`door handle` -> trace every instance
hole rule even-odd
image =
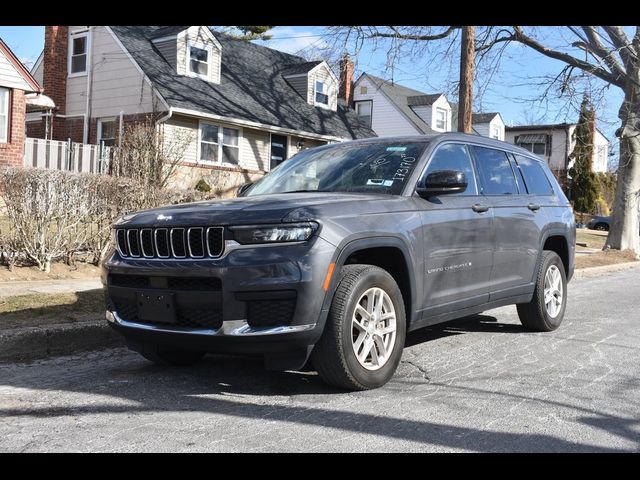
[[[474,204],[472,207],[473,211],[479,213],[487,212],[489,210],[489,206],[485,205],[478,204]]]
[[[536,211],[540,209],[540,205],[531,203],[529,205],[528,203],[528,208],[533,211]]]

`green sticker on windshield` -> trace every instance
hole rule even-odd
[[[386,148],[386,151],[389,151],[402,152],[406,151],[407,147],[406,147],[391,146]]]

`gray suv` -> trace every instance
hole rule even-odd
[[[334,144],[303,151],[242,191],[239,198],[178,205],[125,215],[114,224],[114,247],[102,265],[108,322],[126,338],[129,347],[155,363],[173,365],[193,364],[209,352],[243,352],[263,355],[268,369],[301,370],[308,361],[327,383],[346,389],[367,389],[382,386],[393,376],[401,357],[407,332],[501,306],[515,304],[523,326],[534,331],[554,331],[562,322],[567,300],[567,284],[574,270],[575,223],[571,206],[545,163],[525,150],[503,142],[472,135],[448,133],[438,135],[378,138]]]

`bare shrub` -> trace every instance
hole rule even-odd
[[[123,129],[120,145],[114,149],[110,170],[112,175],[128,177],[155,188],[164,188],[178,164],[183,158],[186,150],[195,139],[195,133],[189,129],[178,129],[174,128],[169,131],[163,126],[157,126],[151,114],[145,120],[127,125]]]

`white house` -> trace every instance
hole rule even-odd
[[[574,132],[577,124],[573,123],[560,123],[556,124],[515,126],[506,128],[506,141],[520,146],[546,159],[551,169],[561,176],[572,166],[570,162],[569,157],[575,146]],[[593,172],[607,172],[609,141],[596,127],[595,132],[595,141],[593,155]]]
[[[354,107],[359,116],[380,136],[427,134],[457,130],[457,104],[449,102],[443,93],[427,94],[380,78],[364,72],[354,84],[353,95]],[[476,134],[504,140],[504,123],[499,113],[474,113],[473,118],[473,127]]]
[[[166,138],[176,138],[180,132],[192,138],[184,153],[178,177],[180,186],[191,188],[201,179],[232,193],[235,185],[260,176],[302,149],[333,142],[375,136],[343,99],[338,98],[340,81],[324,60],[310,62],[302,58],[210,30],[208,26],[46,26],[45,31],[45,48],[33,70],[34,77],[43,85],[45,93],[55,101],[56,110],[47,114],[27,115],[27,136],[88,143],[118,144],[123,127],[153,115]]]

